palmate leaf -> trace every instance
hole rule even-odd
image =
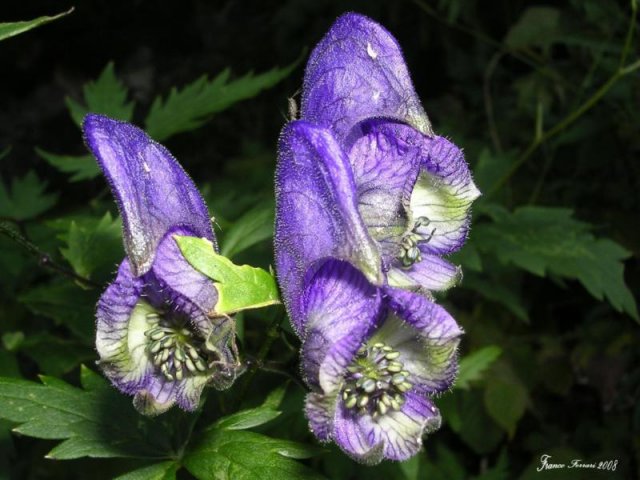
[[[73,7],[67,11],[54,16],[42,16],[29,21],[24,21],[4,23],[0,23],[0,41],[28,31],[32,29],[53,21],[70,14],[74,9]]]
[[[51,208],[57,202],[58,194],[53,194],[45,193],[47,183],[40,180],[33,171],[29,171],[23,178],[14,177],[13,179],[10,188],[6,188],[0,177],[0,217],[8,218],[20,221],[34,218]]]
[[[627,313],[638,321],[638,312],[634,297],[624,282],[624,267],[622,261],[631,254],[612,240],[596,238],[590,231],[591,226],[572,217],[573,212],[569,209],[546,207],[523,207],[511,212],[501,207],[492,206],[484,209],[493,218],[493,223],[478,223],[474,228],[472,238],[473,243],[482,253],[494,255],[504,264],[512,264],[536,275],[544,276],[550,273],[566,278],[577,279],[598,300],[605,299],[618,311]]]
[[[101,172],[96,161],[89,155],[74,156],[72,155],[61,155],[52,153],[36,147],[35,152],[49,164],[61,172],[71,174],[69,181],[74,182],[91,179],[99,176]]]
[[[218,301],[212,314],[223,315],[234,313],[242,310],[259,308],[280,303],[277,287],[274,276],[264,270],[246,265],[237,266],[225,257],[216,253],[211,242],[205,239],[185,236],[175,236],[182,253],[190,264],[199,271],[214,281],[218,292]]]
[[[113,219],[108,211],[100,220],[95,219],[88,225],[80,225],[74,221],[71,221],[66,239],[66,248],[61,248],[61,253],[70,264],[78,275],[87,278],[94,278],[94,275],[100,277],[101,275],[107,277],[115,270],[117,263],[124,255],[121,238],[121,222],[119,218]]]
[[[249,73],[242,77],[230,81],[230,72],[228,68],[211,80],[205,75],[180,90],[173,88],[165,99],[158,97],[154,100],[145,123],[147,133],[158,142],[178,133],[195,129],[205,123],[209,116],[223,110],[240,101],[253,97],[263,90],[270,88],[288,76],[298,64],[299,60],[284,68],[275,68],[267,72],[256,75]]]
[[[501,348],[492,344],[491,346],[484,347],[465,356],[460,362],[458,376],[454,388],[465,389],[469,389],[471,382],[479,380],[485,372],[502,353]]]
[[[184,464],[188,471],[199,480],[217,479],[222,480],[279,480],[283,479],[298,480],[322,479],[323,477],[292,459],[303,459],[316,455],[319,450],[290,441],[275,439],[253,432],[214,428],[205,432],[185,455]]]
[[[54,459],[72,459],[86,456],[100,458],[119,457],[156,458],[169,458],[171,453],[170,438],[162,423],[140,417],[133,407],[129,398],[120,394],[95,373],[83,367],[81,374],[82,388],[78,388],[52,377],[41,377],[42,384],[19,379],[0,378],[0,418],[19,424],[13,431],[19,434],[38,438],[64,440],[46,455]]]
[[[105,67],[101,74],[95,81],[86,83],[83,90],[84,96],[84,106],[69,97],[64,100],[75,123],[80,127],[86,113],[97,113],[106,115],[119,120],[128,121],[132,118],[134,106],[134,102],[127,102],[128,91],[124,85],[119,81],[115,75],[113,62],[109,62]]]
[[[240,411],[220,419],[190,440],[184,448],[184,457],[143,467],[121,476],[117,480],[174,480],[178,470],[184,467],[194,476],[199,479],[236,480],[253,480],[286,479],[297,480],[323,478],[292,459],[304,459],[316,455],[322,451],[316,447],[304,445],[296,442],[271,438],[265,435],[243,430],[265,424],[281,414],[277,409],[284,393],[284,387],[280,387],[270,394],[261,406],[254,408]]]

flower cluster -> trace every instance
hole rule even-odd
[[[301,360],[305,379],[312,391],[306,398],[306,412],[312,431],[322,441],[335,441],[347,454],[364,463],[376,463],[385,458],[403,461],[419,451],[423,435],[440,427],[440,415],[431,398],[450,388],[457,372],[456,351],[462,330],[445,310],[434,302],[430,292],[449,288],[460,279],[460,270],[442,257],[460,248],[467,237],[471,204],[479,194],[460,149],[445,138],[435,135],[417,96],[396,40],[381,26],[361,15],[347,14],[339,18],[311,54],[305,74],[300,119],[289,122],[281,133],[276,181],[276,267],[285,303],[294,329],[303,342]]]
[[[127,256],[120,265],[116,279],[101,296],[97,308],[97,330],[96,345],[102,369],[116,387],[125,393],[133,395],[136,408],[146,414],[159,414],[176,403],[185,410],[195,410],[204,386],[210,384],[219,389],[228,387],[235,379],[238,366],[235,345],[233,320],[227,317],[212,318],[208,315],[215,307],[218,295],[213,282],[190,266],[181,254],[173,235],[189,235],[207,238],[215,245],[216,241],[205,204],[192,181],[167,150],[149,138],[143,131],[132,125],[92,113],[85,118],[83,128],[87,145],[96,158],[116,198],[123,221],[124,244]]]

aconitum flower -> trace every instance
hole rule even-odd
[[[435,134],[415,92],[397,42],[383,27],[362,15],[346,14],[339,18],[312,53],[306,69],[302,95],[301,119],[288,123],[281,135],[277,190],[280,213],[277,226],[278,272],[285,299],[298,333],[301,320],[298,304],[303,275],[317,259],[332,257],[350,262],[378,286],[385,283],[429,295],[430,291],[446,289],[458,281],[461,271],[442,257],[461,248],[467,236],[471,203],[479,195],[461,150],[448,140]]]
[[[226,388],[234,381],[237,367],[233,321],[229,318],[210,318],[208,313],[214,310],[218,296],[212,281],[191,267],[183,257],[173,237],[178,234],[203,237],[217,245],[205,204],[192,181],[168,151],[135,126],[99,115],[90,114],[85,117],[83,128],[87,145],[97,160],[115,196],[123,221],[124,246],[127,256],[120,265],[116,279],[101,296],[97,308],[96,348],[100,357],[99,365],[114,385],[123,392],[134,396],[134,404],[141,413],[159,414],[176,403],[185,410],[195,410],[204,386],[210,384],[217,388]]]
[[[300,119],[288,123],[281,134],[276,179],[276,268],[285,304],[294,328],[302,341],[302,370],[311,391],[306,400],[306,412],[312,431],[321,441],[334,441],[353,458],[366,463],[407,459],[420,449],[423,435],[439,427],[440,415],[431,397],[450,388],[457,370],[456,350],[462,330],[443,308],[431,302],[430,291],[449,288],[459,277],[459,270],[442,257],[460,247],[467,237],[470,203],[479,195],[461,151],[447,139],[435,135],[415,93],[397,43],[387,31],[364,16],[349,14],[340,17],[311,55],[305,75]]]
[[[329,259],[306,282],[303,298],[304,333],[301,357],[305,379],[313,391],[306,398],[306,412],[312,432],[322,441],[335,441],[338,446],[356,460],[369,464],[377,463],[383,459],[404,460],[420,451],[423,435],[439,428],[442,419],[431,397],[450,388],[457,372],[456,351],[462,330],[445,310],[419,294],[391,287],[377,288],[349,263]]]

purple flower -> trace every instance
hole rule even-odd
[[[303,294],[304,336],[301,356],[305,379],[312,389],[306,400],[306,412],[313,433],[322,441],[335,441],[339,447],[356,460],[369,464],[377,463],[383,459],[404,460],[420,451],[423,435],[439,428],[442,419],[430,397],[450,388],[457,372],[456,351],[462,330],[445,310],[419,294],[391,287],[377,288],[349,263],[329,259],[307,281]]]
[[[278,273],[285,300],[296,329],[301,334],[300,294],[305,273],[319,260],[330,257],[350,262],[376,285],[388,284],[429,295],[429,291],[446,289],[458,281],[461,271],[442,257],[461,248],[467,236],[471,204],[479,195],[461,150],[448,140],[435,134],[415,92],[397,42],[383,27],[362,15],[346,14],[339,18],[311,54],[305,74],[300,120],[290,122],[282,132],[276,184],[278,201],[277,237],[276,241]]]
[[[226,388],[234,381],[236,372],[235,344],[233,320],[229,318],[210,318],[207,313],[212,311],[218,298],[213,282],[190,266],[183,257],[172,236],[179,235],[203,237],[216,244],[207,209],[193,182],[165,148],[152,140],[140,128],[99,115],[90,114],[85,117],[83,128],[87,145],[96,158],[115,196],[123,221],[124,244],[127,256],[120,265],[116,279],[101,296],[97,308],[97,326],[96,345],[100,358],[99,364],[112,383],[124,393],[133,395],[136,408],[146,414],[159,414],[176,403],[185,410],[195,410],[204,386],[210,384],[217,388]]]
[[[423,435],[440,427],[440,414],[430,398],[451,387],[457,371],[456,350],[462,330],[445,310],[431,301],[430,291],[448,288],[459,279],[460,270],[441,257],[460,248],[467,236],[470,204],[479,194],[460,149],[447,140],[435,135],[416,95],[396,40],[384,29],[364,16],[349,14],[341,16],[313,52],[306,69],[302,100],[301,119],[287,123],[280,138],[276,185],[276,267],[284,300],[294,328],[304,343],[301,356],[304,377],[312,391],[306,398],[306,412],[312,431],[322,441],[334,441],[353,458],[366,463],[377,463],[383,459],[406,460],[420,449]]]

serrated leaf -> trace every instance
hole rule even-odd
[[[595,238],[590,232],[591,226],[572,217],[573,212],[568,209],[530,206],[517,209],[512,213],[500,207],[493,206],[484,210],[494,219],[493,223],[476,224],[471,241],[482,251],[494,255],[504,264],[511,264],[539,276],[551,274],[579,280],[592,296],[599,300],[606,298],[616,310],[627,313],[638,321],[638,312],[634,297],[624,282],[624,267],[622,261],[631,254],[612,240]]]
[[[275,68],[267,72],[256,75],[249,73],[240,78],[229,81],[230,72],[228,68],[211,80],[205,75],[179,90],[173,88],[165,99],[158,97],[153,102],[145,123],[147,133],[157,141],[162,141],[178,133],[195,129],[205,123],[212,114],[219,112],[242,100],[254,97],[263,90],[270,88],[288,76],[298,64],[299,60],[284,68]]]
[[[157,422],[141,418],[134,409],[129,398],[120,394],[103,380],[101,386],[90,390],[77,388],[53,377],[41,377],[42,384],[24,380],[0,377],[0,418],[19,424],[13,431],[31,437],[64,441],[56,446],[47,456],[56,459],[72,459],[86,456],[104,458],[112,457],[165,458],[169,456],[170,445],[167,441],[167,434]]]
[[[50,318],[61,324],[66,326],[81,339],[92,342],[94,335],[95,313],[95,306],[100,292],[82,289],[77,285],[69,281],[56,280],[51,283],[40,285],[29,290],[19,296],[18,300],[33,312]]]
[[[502,349],[498,346],[492,345],[480,349],[464,357],[460,362],[458,376],[454,388],[464,389],[468,389],[471,383],[481,379],[483,374],[502,353]]]
[[[75,221],[71,221],[66,241],[67,246],[61,249],[61,253],[78,275],[90,279],[96,273],[108,274],[116,269],[117,262],[121,260],[124,255],[121,238],[121,223],[119,218],[114,220],[108,211],[100,220],[95,219],[90,225],[78,225]]]
[[[8,218],[19,221],[31,219],[50,209],[57,201],[58,195],[45,193],[47,183],[39,180],[35,173],[31,170],[22,178],[14,177],[11,183],[11,187],[7,189],[0,177],[0,217]]]
[[[35,149],[36,153],[48,163],[61,172],[66,173],[71,175],[68,181],[75,182],[91,179],[99,176],[101,172],[95,160],[89,155],[78,156],[53,154],[37,147]]]
[[[274,205],[270,202],[266,202],[265,204],[261,204],[242,215],[225,233],[222,240],[221,255],[231,258],[248,248],[264,240],[271,238],[273,233],[274,211]]]
[[[56,20],[73,12],[74,8],[72,8],[67,11],[54,16],[42,16],[32,20],[28,21],[11,22],[5,23],[0,23],[0,41],[28,31],[32,29]]]
[[[264,435],[247,431],[213,429],[205,433],[186,454],[183,461],[185,467],[199,480],[208,480],[213,478],[220,480],[301,480],[321,479],[323,477],[299,463],[292,460],[292,458],[305,458],[317,454],[318,450],[290,441],[274,439]]]
[[[277,287],[274,276],[264,270],[246,265],[236,266],[230,260],[214,251],[213,246],[207,239],[183,236],[174,236],[184,256],[193,267],[214,281],[218,292],[218,301],[212,313],[218,315],[226,315],[243,310],[259,308],[280,303]]]
[[[114,480],[175,480],[179,465],[173,461],[166,461],[138,469],[116,477]]]
[[[484,393],[484,401],[488,414],[508,433],[510,437],[513,437],[518,422],[525,412],[528,399],[527,392],[524,386],[520,382],[499,378],[494,378],[488,383]]]
[[[109,62],[96,80],[88,83],[83,87],[84,99],[84,105],[83,105],[68,97],[64,100],[75,123],[81,127],[83,119],[87,113],[96,113],[103,114],[116,119],[126,121],[130,121],[133,115],[134,101],[127,102],[128,90],[118,79],[115,74],[113,62]]]

